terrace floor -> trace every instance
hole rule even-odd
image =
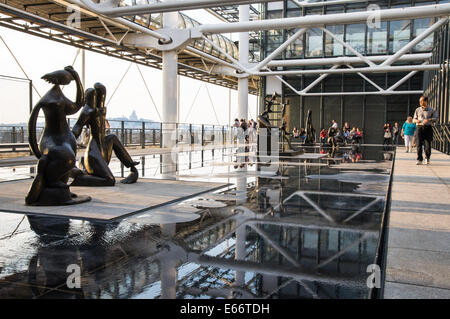
[[[421,299],[438,298],[450,298],[450,157],[433,149],[430,165],[416,165],[416,153],[405,153],[405,147],[398,147],[395,160],[392,190],[392,197],[389,226],[386,279],[384,298],[417,298]]]

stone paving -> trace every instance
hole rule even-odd
[[[392,191],[392,199],[389,226],[385,294],[385,298],[409,298],[417,299],[440,298],[450,298],[450,156],[434,150],[432,152],[430,165],[416,165],[416,153],[405,153],[405,147],[398,147],[395,161]]]

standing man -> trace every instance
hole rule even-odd
[[[431,142],[433,137],[432,124],[437,121],[437,113],[435,110],[428,106],[428,97],[424,95],[419,100],[420,107],[415,110],[414,117],[414,122],[417,127],[417,142],[416,140],[417,148],[417,165],[421,165],[423,160],[422,147],[424,147],[425,156],[426,156],[425,164],[430,164],[431,148]]]

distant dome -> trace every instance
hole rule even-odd
[[[137,115],[135,110],[134,109],[129,118],[129,120],[134,121],[138,121],[139,119]]]

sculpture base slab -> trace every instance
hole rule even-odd
[[[33,179],[20,180],[0,183],[0,212],[18,213],[37,216],[58,217],[98,221],[118,221],[127,216],[181,201],[196,196],[225,187],[229,184],[181,180],[152,179],[140,178],[135,184],[122,184],[119,179],[114,187],[70,187],[71,191],[78,194],[78,198],[72,198],[73,201],[80,200],[86,200],[88,194],[93,200],[76,205],[52,206],[26,206],[23,200]]]
[[[296,156],[300,155],[304,153],[304,151],[300,150],[287,150],[285,151],[281,151],[279,152],[279,156],[287,157],[290,156]]]
[[[44,188],[39,197],[39,200],[35,203],[34,203],[29,206],[60,206],[80,204],[91,200],[91,196],[78,196],[70,192],[69,187],[64,188]]]

